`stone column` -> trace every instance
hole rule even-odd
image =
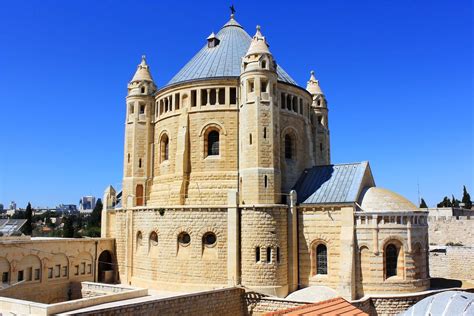
[[[290,201],[288,217],[288,263],[289,267],[288,272],[288,284],[290,293],[298,289],[298,230],[297,221],[298,213],[296,205],[297,201],[297,194],[295,190],[291,190],[290,193]]]
[[[356,295],[355,286],[356,280],[355,276],[354,243],[355,228],[354,221],[354,207],[343,207],[341,212],[340,254],[344,254],[344,259],[340,261],[340,283],[338,291],[342,297],[348,300],[354,299]]]
[[[227,282],[229,286],[233,286],[237,285],[241,283],[240,276],[240,269],[241,265],[240,260],[240,233],[239,229],[240,225],[240,215],[238,206],[239,194],[237,190],[229,190],[228,193],[227,224],[228,225],[227,230],[228,234],[227,243],[228,248],[227,259]]]

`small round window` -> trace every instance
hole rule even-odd
[[[191,238],[189,234],[185,232],[181,232],[178,237],[178,241],[180,245],[185,246],[189,245]]]
[[[208,247],[212,247],[215,246],[217,239],[215,234],[211,232],[207,232],[203,237],[203,244]]]
[[[150,244],[154,246],[157,246],[158,242],[158,236],[156,232],[154,230],[152,233],[151,231],[150,238]]]

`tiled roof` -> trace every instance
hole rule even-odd
[[[342,164],[333,165],[317,166],[310,169],[306,169],[296,184],[294,189],[297,193],[297,203],[302,204],[320,204],[343,203],[356,202],[360,191],[365,171],[368,169],[368,162],[362,162],[358,163]]]
[[[241,64],[241,60],[244,56],[249,48],[251,42],[251,38],[247,32],[242,28],[238,22],[231,18],[216,35],[220,42],[216,47],[209,48],[207,44],[178,72],[168,83],[168,85],[184,82],[208,78],[231,77],[236,77],[240,76]],[[277,66],[278,80],[296,85],[296,83],[281,67]]]
[[[357,315],[369,315],[356,307],[352,305],[347,301],[340,297],[328,300],[312,304],[309,304],[280,311],[272,312],[265,314],[267,316],[277,316],[283,315],[290,316],[303,315],[307,316],[326,315],[340,315],[344,316]]]

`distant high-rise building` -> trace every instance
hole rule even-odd
[[[10,210],[16,210],[17,208],[16,202],[15,201],[11,201],[9,207]]]
[[[0,213],[3,213],[4,211],[4,205],[0,203]]]
[[[82,210],[90,210],[94,209],[96,202],[96,198],[93,196],[83,196],[80,200],[80,204],[79,209]]]
[[[74,204],[61,204],[56,207],[56,212],[66,214],[73,214],[78,212],[77,206]]]

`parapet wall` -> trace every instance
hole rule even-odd
[[[430,245],[446,245],[451,243],[456,244],[461,244],[465,246],[474,246],[474,216],[428,216],[429,230],[429,241]]]
[[[461,281],[474,280],[474,246],[445,246],[436,248],[430,246],[430,276],[434,278],[443,278],[459,280]]]
[[[86,316],[98,315],[102,316],[115,315],[129,316],[138,315],[212,315],[227,316],[246,315],[245,302],[243,301],[245,290],[240,288],[223,289],[178,296],[167,298],[161,298],[144,302],[100,309],[88,312],[82,312],[81,315]]]

